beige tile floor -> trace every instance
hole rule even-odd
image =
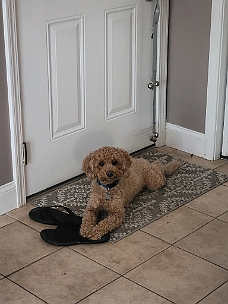
[[[138,231],[115,244],[108,243],[95,245],[82,245],[66,247],[58,247],[47,244],[40,239],[39,232],[47,226],[31,221],[28,216],[28,212],[33,206],[29,203],[0,217],[0,303],[14,303],[37,304],[42,303],[65,304],[69,303],[94,304],[136,304],[157,304],[180,303],[223,304],[228,302],[228,183],[225,183]],[[222,160],[212,162],[169,148],[165,147],[160,150],[191,162],[228,174],[228,161]]]

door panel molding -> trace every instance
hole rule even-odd
[[[137,11],[136,6],[132,6],[122,9],[113,9],[105,12],[105,61],[106,65],[105,72],[105,94],[106,116],[106,120],[118,117],[135,111],[136,101],[136,68],[137,64],[136,47],[136,29]],[[120,86],[119,78],[123,78],[122,85]]]
[[[85,128],[85,81],[84,77],[85,73],[84,51],[85,15],[69,18],[47,22],[47,48],[48,56],[49,78],[49,103],[50,107],[49,112],[50,118],[51,140],[67,135]]]

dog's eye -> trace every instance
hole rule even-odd
[[[113,166],[116,166],[118,162],[117,160],[113,160],[112,163]]]
[[[99,166],[104,166],[104,162],[100,161],[102,162],[99,162]]]

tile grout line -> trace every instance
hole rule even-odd
[[[118,275],[120,276],[118,277],[124,277],[125,279],[125,275],[131,271],[142,265],[146,262],[155,257],[169,248],[172,247],[172,244],[167,243],[169,246],[163,249],[152,256],[151,256],[143,261],[137,265],[133,267],[129,270],[123,273],[122,274],[118,272],[99,262],[94,260],[91,258],[71,248],[68,248],[74,251],[75,252],[76,252],[84,257],[85,257],[101,266],[105,267],[106,269],[110,270]]]
[[[37,298],[42,301],[44,302],[42,303],[50,304],[38,296],[27,289],[16,282],[15,282],[9,278],[5,278],[5,279],[10,281],[11,282],[24,290]]]
[[[171,300],[167,298],[152,290],[151,290],[145,286],[144,286],[137,282],[132,280],[132,279],[122,276],[124,278],[128,280],[133,283],[134,283],[139,286],[155,294],[160,297],[161,297],[166,300],[170,302],[171,303],[175,304],[176,303]]]
[[[120,276],[113,280],[103,286],[99,288],[95,291],[83,298],[74,304],[77,304],[94,294],[99,291],[116,281],[120,279],[121,278],[122,278],[131,282],[152,293],[155,294],[160,297],[170,302],[171,303],[175,304],[175,302],[174,302],[169,299],[168,299],[154,291],[151,290],[137,282],[132,280],[128,278],[123,275],[120,275]]]
[[[174,245],[181,240],[182,240],[192,234],[198,230],[202,228],[208,224],[216,220],[216,218],[212,218],[210,221],[197,228],[191,232],[190,232],[186,235],[182,237],[181,238],[174,242],[170,242],[161,238],[160,238],[157,236],[153,234],[146,231],[140,230],[141,231],[160,240],[169,244],[172,246]],[[142,230],[144,228],[143,226]]]
[[[209,224],[219,219],[214,218],[214,219],[198,228],[195,230],[191,232],[185,236],[181,238],[173,243],[171,243],[167,241],[157,237],[154,235],[150,233],[143,231],[142,232],[146,233],[162,241],[166,242],[171,245],[169,246],[165,249],[162,252],[172,247],[177,248],[181,250],[199,258],[212,264],[221,268],[225,270],[228,270],[228,269],[207,259],[197,255],[197,254],[191,252],[187,250],[180,247],[179,248],[177,243],[182,240],[199,230]],[[226,222],[222,221],[221,222],[228,224]],[[150,259],[152,259],[154,256],[150,258],[147,261]],[[137,265],[135,268],[138,267]],[[159,251],[158,255],[160,253]],[[157,255],[156,253],[155,257]],[[144,263],[143,261],[142,265]]]
[[[199,256],[193,253],[178,247],[174,244],[171,244],[169,247],[163,250],[154,256],[150,258],[133,268],[129,271],[123,274],[122,276],[130,281],[137,284],[138,285],[147,289],[147,288],[139,283],[138,283],[127,277],[125,275],[143,264],[148,261],[152,259],[156,256],[170,248],[176,248],[191,255],[196,257],[220,268],[227,271],[227,269],[222,266],[207,260],[206,259]],[[195,303],[196,304],[198,303],[211,294],[219,288],[228,282],[228,280],[227,280],[224,282],[223,283],[208,294],[206,296]],[[171,301],[171,303],[175,303],[168,299],[162,296],[165,299]],[[151,292],[153,292],[158,295],[161,296],[161,295],[153,291]],[[149,288],[148,290],[151,291],[151,290]]]
[[[122,277],[120,276],[115,279],[105,284],[99,288],[97,289],[93,292],[89,294],[75,303],[75,304],[79,303],[92,295],[101,290],[107,286],[118,280],[118,279]]]
[[[207,258],[204,258],[198,255],[187,250],[177,246],[178,245],[173,244],[172,246],[175,248],[176,248],[183,251],[184,252],[185,252],[202,260],[207,262],[220,268],[227,271],[228,269],[223,266],[222,266],[218,264],[216,264],[216,263],[206,259]]]
[[[212,294],[217,290],[227,283],[228,283],[228,280],[226,281],[212,291],[204,297],[197,302],[196,304],[200,303],[200,302]]]
[[[172,243],[168,241],[164,240],[159,237],[152,234],[146,231],[142,230],[141,229],[143,229],[147,226],[143,227],[139,230],[140,231],[144,233],[157,239],[168,244],[169,245],[166,249],[172,245]]]
[[[36,263],[49,256],[59,251],[65,247],[61,247],[56,250],[43,256],[43,257],[38,258],[38,259],[14,271],[9,274],[5,275],[3,275],[5,279],[6,278],[11,280],[11,281],[13,280],[9,278],[11,277],[9,276],[13,275],[18,272]]]
[[[199,227],[194,230],[185,236],[176,241],[171,244],[174,245],[175,245],[175,244],[189,236],[199,230],[211,223],[217,220],[215,219],[217,218],[213,218],[213,219]]]
[[[189,206],[188,205],[187,207],[188,203],[184,205],[183,206],[190,209],[191,209],[200,213],[207,216],[212,218],[214,219],[218,219],[218,217],[219,217],[227,212],[228,212],[228,211],[225,211],[218,215],[214,216],[206,213],[202,211],[198,210],[193,207]],[[206,194],[205,192],[203,195]],[[191,202],[190,200],[189,204]]]
[[[84,257],[88,259],[93,262],[94,262],[103,267],[107,269],[108,270],[112,271],[113,272],[119,276],[121,276],[121,274],[105,265],[100,262],[96,261],[82,253],[67,246],[66,247],[71,250],[75,253],[79,254]]]
[[[135,266],[133,268],[122,274],[123,277],[125,277],[125,275],[132,271],[133,270],[134,270],[140,266],[142,266],[142,265],[150,260],[151,260],[160,254],[164,252],[173,246],[172,245],[171,243],[167,248],[165,248],[152,256],[148,258],[142,262]]]

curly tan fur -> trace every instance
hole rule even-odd
[[[99,239],[105,234],[121,225],[124,218],[124,207],[128,205],[133,199],[145,186],[151,190],[156,190],[165,185],[166,181],[165,175],[170,175],[181,166],[181,163],[175,160],[164,165],[158,160],[151,163],[142,158],[133,158],[123,149],[111,147],[104,147],[90,153],[83,161],[82,167],[88,178],[88,179],[92,181],[91,190],[91,194],[86,208],[83,215],[82,225],[80,231],[81,235],[94,240]],[[105,187],[98,184],[97,180],[104,185],[110,184],[118,179],[118,184],[109,190],[111,198],[109,199],[104,195],[107,191]],[[97,223],[97,216],[99,211],[104,210],[108,211],[108,216],[104,219]]]

